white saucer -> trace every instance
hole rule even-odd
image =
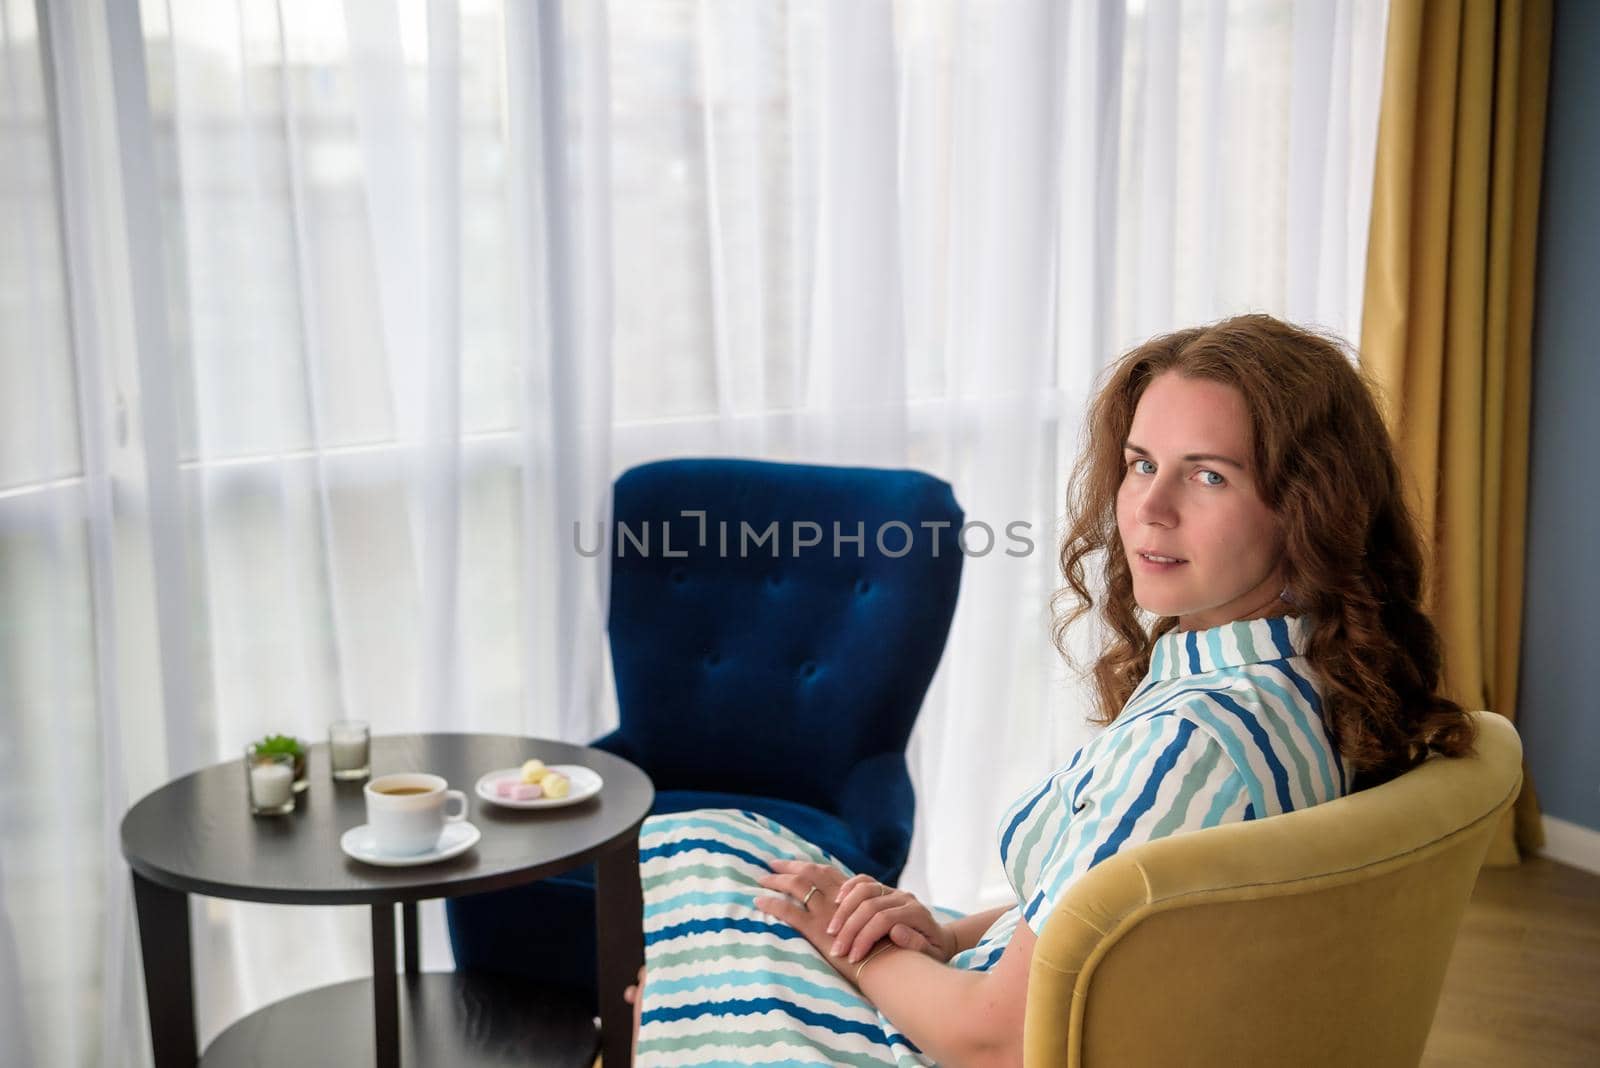
[[[398,855],[379,852],[370,825],[364,824],[351,828],[341,836],[340,847],[345,854],[360,861],[378,866],[401,867],[428,864],[455,857],[475,845],[481,837],[479,829],[466,820],[447,822],[437,846],[430,851],[416,854]]]
[[[601,776],[592,770],[579,765],[549,765],[549,770],[557,771],[569,778],[572,787],[566,797],[555,799],[541,797],[530,800],[516,800],[498,795],[495,791],[495,783],[502,778],[512,778],[520,782],[521,768],[500,769],[486,773],[478,779],[475,788],[476,794],[485,801],[505,807],[519,809],[535,809],[556,808],[578,803],[598,794],[603,784]]]

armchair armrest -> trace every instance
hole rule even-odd
[[[864,850],[892,875],[890,882],[896,882],[907,857],[913,831],[915,797],[903,751],[877,754],[861,761],[848,773],[840,793],[837,814],[854,829]]]

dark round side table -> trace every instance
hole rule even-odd
[[[432,771],[469,796],[469,819],[483,835],[473,848],[450,860],[411,867],[373,867],[345,856],[338,843],[343,831],[366,822],[363,782],[334,782],[330,775],[326,742],[311,747],[306,788],[291,815],[258,818],[249,812],[242,758],[202,769],[149,793],[129,810],[121,825],[121,846],[132,873],[156,1065],[286,1064],[503,1066],[508,1065],[590,1065],[597,1040],[589,1010],[575,1000],[518,978],[458,972],[422,973],[418,965],[416,901],[460,896],[526,884],[595,861],[597,876],[597,924],[603,1056],[608,1067],[630,1063],[632,1010],[620,996],[643,962],[642,901],[636,836],[655,798],[651,780],[635,765],[601,750],[534,738],[479,734],[416,734],[372,738],[371,772]],[[371,906],[373,977],[327,987],[276,1002],[231,1025],[200,1055],[197,1050],[188,901],[189,894],[268,903]],[[604,779],[599,795],[568,807],[515,811],[485,802],[472,791],[479,775],[536,757],[548,764],[581,764]],[[404,975],[396,975],[395,905],[401,906]],[[366,1020],[370,1005],[372,1026],[350,1027],[351,1020]]]

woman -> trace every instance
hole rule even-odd
[[[999,824],[1000,850],[1016,904],[967,917],[928,908],[910,894],[853,874],[785,827],[750,812],[709,810],[650,818],[641,832],[647,965],[626,995],[635,1006],[639,1063],[1019,1064],[1027,979],[1036,934],[1071,882],[1101,860],[1142,841],[1315,805],[1412,767],[1433,751],[1455,756],[1471,751],[1472,725],[1459,707],[1438,694],[1440,642],[1420,606],[1422,561],[1391,445],[1372,397],[1343,352],[1321,337],[1257,314],[1152,339],[1117,362],[1091,410],[1086,447],[1073,484],[1056,637],[1097,603],[1086,568],[1104,569],[1099,608],[1112,637],[1092,671],[1103,733],[1014,803]]]

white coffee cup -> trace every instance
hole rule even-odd
[[[464,820],[469,806],[463,791],[449,789],[445,778],[425,773],[395,773],[372,779],[364,787],[368,824],[372,831],[377,849],[383,853],[402,856],[428,852],[437,846],[446,823]],[[457,810],[451,815],[445,811],[452,801],[457,803]]]

